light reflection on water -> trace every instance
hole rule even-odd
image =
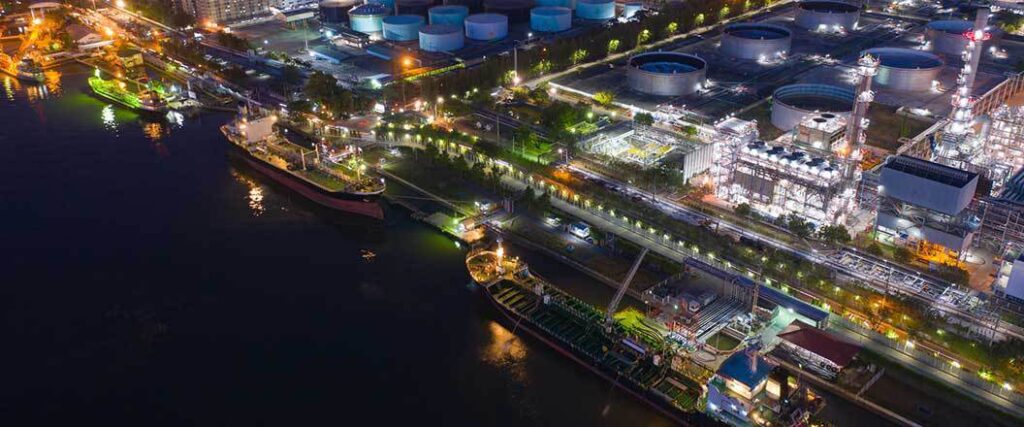
[[[117,130],[117,123],[114,109],[113,105],[107,104],[101,111],[101,119],[103,124],[106,129],[111,130]]]
[[[527,380],[525,367],[523,363],[527,355],[525,346],[519,338],[499,323],[495,321],[490,321],[487,326],[491,336],[491,340],[483,350],[482,359],[487,362],[507,370],[516,380],[523,382]]]
[[[252,215],[257,217],[261,215],[265,212],[264,199],[264,189],[258,182],[244,175],[234,168],[231,168],[231,175],[239,182],[245,185],[249,190],[247,194],[248,204],[252,212]]]

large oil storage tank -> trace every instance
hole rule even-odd
[[[417,40],[420,28],[424,25],[424,17],[417,15],[396,15],[384,17],[382,21],[382,29],[384,39],[394,41],[408,41]]]
[[[880,86],[899,91],[928,91],[944,65],[943,59],[934,54],[917,50],[901,48],[888,48],[884,47],[869,49],[863,52],[877,57],[880,63],[874,82]]]
[[[356,5],[356,0],[324,0],[319,5],[320,19],[322,23],[329,24],[339,24],[349,22],[349,18],[348,11]]]
[[[578,18],[590,20],[607,20],[615,18],[615,4],[614,0],[578,0],[576,4],[576,14]]]
[[[811,0],[799,2],[795,18],[796,26],[812,31],[821,31],[826,32],[849,31],[855,29],[860,16],[860,8],[852,4],[838,1],[822,0]]]
[[[973,22],[965,20],[941,20],[928,23],[925,32],[926,38],[931,44],[932,50],[937,53],[959,56],[963,53],[966,48],[968,42],[967,33],[973,31]],[[984,43],[987,45],[994,45],[1001,39],[1002,33],[999,29],[994,28],[989,30],[991,38]]]
[[[624,3],[623,7],[622,16],[628,19],[633,17],[637,13],[643,10],[643,2],[638,2],[632,1]]]
[[[470,13],[480,13],[483,9],[483,0],[443,0],[443,5],[458,5],[465,6],[469,9]]]
[[[777,88],[773,94],[771,110],[771,123],[777,128],[784,131],[789,131],[796,127],[802,119],[808,115],[816,113],[825,113],[839,115],[848,115],[852,111],[855,95],[854,91],[848,88],[823,84],[793,84]]]
[[[462,27],[466,18],[469,13],[468,7],[460,5],[445,5],[430,8],[428,12],[430,25],[446,25]]]
[[[386,8],[390,11],[394,11],[395,0],[366,0],[366,4],[372,4],[384,6]]]
[[[791,47],[792,35],[788,29],[777,25],[740,23],[726,26],[721,39],[720,51],[729,57],[752,60],[769,60],[776,59],[788,54]]]
[[[530,18],[530,10],[533,5],[533,0],[484,0],[484,8],[487,13],[492,13],[504,15],[508,17],[509,22],[516,23],[526,23]]]
[[[697,56],[674,52],[651,52],[636,55],[630,58],[627,65],[627,83],[631,89],[648,94],[662,96],[676,96],[694,93],[704,85],[706,79],[707,63]]]
[[[407,15],[413,15],[426,16],[429,9],[435,5],[434,0],[397,0],[397,4],[398,14]]]
[[[535,4],[538,6],[551,7],[564,7],[574,9],[576,5],[576,0],[535,0]]]
[[[572,10],[565,7],[557,7],[549,6],[547,7],[536,7],[531,10],[530,27],[533,31],[544,32],[557,32],[567,30],[571,28],[572,16]]]
[[[508,34],[509,22],[509,18],[504,15],[492,13],[482,13],[468,16],[465,21],[465,31],[466,37],[473,40],[486,41],[493,41],[505,38]]]
[[[366,34],[375,34],[382,32],[382,22],[384,17],[388,15],[390,11],[387,7],[377,4],[365,4],[349,10],[349,14],[350,26],[352,30]]]
[[[427,25],[420,28],[419,33],[419,45],[421,50],[432,52],[451,52],[462,48],[464,44],[463,28],[459,26],[439,24],[437,25]]]

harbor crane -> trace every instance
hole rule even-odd
[[[625,277],[607,309],[606,316],[606,324],[610,327],[613,320],[613,316],[617,308],[625,294],[638,269],[649,250],[649,248],[643,248]]]

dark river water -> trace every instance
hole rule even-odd
[[[319,209],[231,160],[218,128],[229,116],[212,112],[180,123],[150,122],[90,96],[84,87],[88,69],[71,69],[44,87],[28,87],[6,78],[0,91],[0,316],[4,344],[0,356],[0,425],[545,425],[669,425],[654,412],[536,341],[518,339],[496,322],[497,314],[468,284],[461,250],[448,238],[409,219],[406,211],[391,209],[385,222],[369,221]],[[594,302],[608,301],[612,292],[581,275],[533,253],[534,269]],[[360,255],[364,248],[378,254],[367,262]]]

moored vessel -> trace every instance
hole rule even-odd
[[[276,126],[277,116],[268,112],[241,106],[237,117],[220,129],[240,157],[249,165],[280,184],[321,205],[336,210],[382,219],[384,214],[379,199],[386,187],[384,179],[365,174],[366,166],[359,156],[359,149],[353,146],[340,147],[325,143],[316,143],[310,148],[291,142],[279,132]]]
[[[168,108],[167,104],[162,98],[160,91],[150,89],[147,85],[137,83],[129,84],[121,80],[114,79],[106,80],[101,77],[98,69],[94,76],[89,77],[88,82],[90,89],[98,96],[139,112],[158,113],[166,112]]]
[[[701,399],[705,392],[704,378],[692,378],[673,368],[673,363],[686,361],[671,360],[670,351],[655,339],[630,333],[617,323],[606,323],[605,315],[595,308],[563,292],[529,271],[525,263],[515,258],[506,258],[500,245],[496,251],[476,249],[467,254],[466,263],[473,280],[483,288],[482,293],[515,331],[524,331],[553,349],[648,404],[677,423],[687,425],[704,425],[716,423],[701,410]]]

